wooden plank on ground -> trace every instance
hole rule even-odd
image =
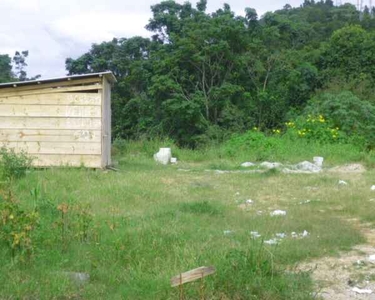
[[[215,267],[212,266],[208,267],[203,266],[199,268],[188,271],[189,272],[182,273],[178,275],[171,278],[171,286],[174,287],[190,282],[197,280],[210,275],[214,274],[216,271]]]
[[[64,154],[71,155],[69,154],[88,155],[101,155],[101,143],[92,143],[70,142],[0,142],[0,147],[7,147],[5,148],[13,149],[17,152],[23,151],[32,156],[34,154]]]
[[[67,105],[63,106],[59,105],[20,105],[4,104],[0,104],[0,117],[15,116],[45,117],[101,117],[101,110],[100,106],[79,106]]]
[[[87,129],[96,130],[101,130],[101,118],[60,118],[38,117],[0,117],[0,130],[3,129],[66,129],[83,130]]]
[[[26,95],[22,96],[6,97],[2,97],[0,93],[0,104],[25,105],[77,105],[82,106],[86,105],[93,106],[101,106],[101,95],[98,93],[59,93],[53,94]]]
[[[45,129],[35,130],[21,129],[17,130],[9,129],[0,129],[0,142],[101,142],[101,130],[55,130]]]

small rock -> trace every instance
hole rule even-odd
[[[255,166],[255,164],[251,162],[245,162],[241,164],[241,167],[251,167]]]
[[[298,234],[296,232],[292,232],[291,235],[292,238],[298,238]]]
[[[261,163],[260,166],[267,169],[272,169],[279,168],[283,165],[281,163],[275,162],[266,162],[268,161]]]
[[[307,237],[309,234],[305,229],[301,235],[303,237]]]
[[[275,236],[282,239],[286,237],[287,235],[284,233],[276,233]]]
[[[257,215],[262,215],[263,213],[263,211],[257,211]]]
[[[177,164],[177,158],[173,157],[172,156],[170,160],[171,164]]]
[[[348,183],[347,182],[343,180],[339,180],[338,184],[341,185],[348,185]]]
[[[254,201],[250,199],[249,199],[244,202],[248,205],[250,205],[254,203]]]
[[[368,258],[368,259],[370,262],[375,264],[375,255],[370,255]]]
[[[272,212],[269,214],[272,216],[284,216],[286,215],[286,211],[280,210],[276,210]]]
[[[273,239],[271,239],[263,242],[266,244],[271,245],[275,245],[279,243],[279,240],[275,238]]]
[[[372,294],[373,291],[370,289],[363,289],[356,287],[355,287],[351,290],[354,292],[358,294]]]
[[[300,205],[305,204],[307,204],[311,202],[311,200],[307,200],[299,202]]]
[[[370,191],[375,191],[375,185],[372,185],[370,189],[372,190]]]
[[[296,165],[296,169],[313,173],[318,173],[322,170],[321,167],[318,166],[312,163],[307,161],[304,161]]]
[[[240,195],[240,192],[236,192],[235,195],[238,196]]]
[[[233,233],[234,232],[230,230],[226,230],[222,232],[225,234],[223,235],[229,235]]]
[[[76,272],[62,272],[62,274],[68,277],[73,281],[78,284],[83,284],[89,281],[90,280],[90,276],[88,273]]]

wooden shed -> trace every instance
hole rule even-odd
[[[62,166],[83,166],[93,168],[104,168],[111,164],[111,86],[116,80],[112,72],[104,72],[50,79],[0,84],[0,147],[13,148],[16,152],[24,151],[35,159],[33,165],[39,167]]]

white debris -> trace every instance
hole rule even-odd
[[[338,184],[341,185],[348,185],[348,183],[347,182],[343,180],[339,180]]]
[[[375,263],[375,255],[370,255],[368,258],[368,259],[371,263]]]
[[[295,166],[297,170],[305,171],[307,172],[314,173],[318,173],[322,170],[321,167],[318,166],[312,163],[307,161],[303,161]]]
[[[234,232],[230,230],[226,230],[222,232],[225,234],[223,235],[229,235],[233,233]]]
[[[372,185],[370,189],[372,190],[370,191],[375,191],[375,185]]]
[[[358,294],[372,294],[373,291],[370,289],[363,289],[356,287],[355,287],[351,290],[354,292]]]
[[[311,200],[307,200],[299,202],[300,205],[305,204],[307,204],[311,202]]]
[[[269,239],[271,240],[264,241],[264,243],[270,245],[274,245],[278,244],[280,240],[275,238],[273,239]]]
[[[305,229],[301,235],[303,237],[307,237],[309,234]]]
[[[313,161],[315,165],[321,168],[322,168],[324,159],[325,158],[321,157],[316,156],[318,157],[313,157]]]
[[[262,236],[256,231],[251,231],[250,234],[253,238],[258,238]]]
[[[286,215],[286,211],[280,210],[276,210],[272,212],[269,214],[272,216],[284,216]]]
[[[160,148],[159,153],[158,151],[155,155],[154,153],[154,160],[164,165],[166,165],[170,162],[171,158],[171,148]]]
[[[266,162],[268,161],[261,163],[260,166],[267,169],[272,169],[279,168],[283,165],[281,163],[275,162]]]
[[[282,233],[276,233],[275,236],[281,239],[285,238],[287,235],[288,234]]]
[[[249,199],[244,202],[248,205],[250,205],[254,203],[254,201],[250,199]]]
[[[177,158],[173,157],[172,156],[170,160],[171,164],[177,164]]]
[[[245,162],[241,164],[241,167],[251,167],[255,166],[255,164],[251,162]]]

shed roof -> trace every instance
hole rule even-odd
[[[116,78],[115,77],[111,71],[106,71],[108,72],[93,73],[78,75],[74,75],[62,77],[44,79],[40,79],[29,81],[12,82],[8,83],[4,83],[0,84],[0,89],[4,88],[15,87],[33,85],[45,83],[51,83],[69,80],[73,81],[77,79],[93,78],[98,77],[106,77],[109,82],[113,84],[113,83],[117,82]]]

